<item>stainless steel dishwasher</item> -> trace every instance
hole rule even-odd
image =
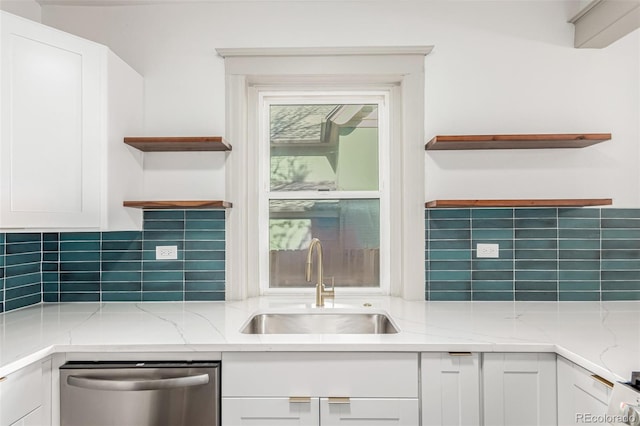
[[[220,426],[220,362],[81,362],[71,361],[60,367],[60,414],[62,426]]]

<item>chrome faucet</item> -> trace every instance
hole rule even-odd
[[[317,254],[317,279],[315,295],[315,303],[317,307],[324,307],[324,298],[334,298],[335,294],[335,290],[332,285],[331,290],[326,290],[323,281],[323,267],[322,246],[320,240],[317,238],[313,238],[309,246],[306,264],[306,281],[311,283],[312,263],[312,256],[315,247]]]

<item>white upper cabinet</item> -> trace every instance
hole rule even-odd
[[[108,191],[112,174],[108,162],[113,154],[108,147],[119,126],[113,123],[110,105],[119,96],[139,96],[129,108],[135,122],[127,119],[127,130],[140,131],[142,102],[142,78],[111,53],[106,47],[20,17],[2,12],[0,30],[1,37],[0,96],[0,177],[3,183],[0,195],[0,228],[88,228],[93,229],[110,227]],[[127,75],[119,75],[124,64]],[[116,88],[124,94],[114,93]],[[122,145],[122,135],[117,144]]]

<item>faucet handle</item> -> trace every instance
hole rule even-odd
[[[329,290],[325,289],[323,283],[323,289],[324,297],[333,298],[335,297],[335,277],[332,276],[331,279],[331,289]]]

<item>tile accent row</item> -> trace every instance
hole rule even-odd
[[[511,208],[479,209],[426,209],[425,214],[426,244],[425,256],[426,300],[515,300],[558,301],[640,300],[640,209],[544,208]],[[477,258],[477,243],[499,244],[499,258]]]

